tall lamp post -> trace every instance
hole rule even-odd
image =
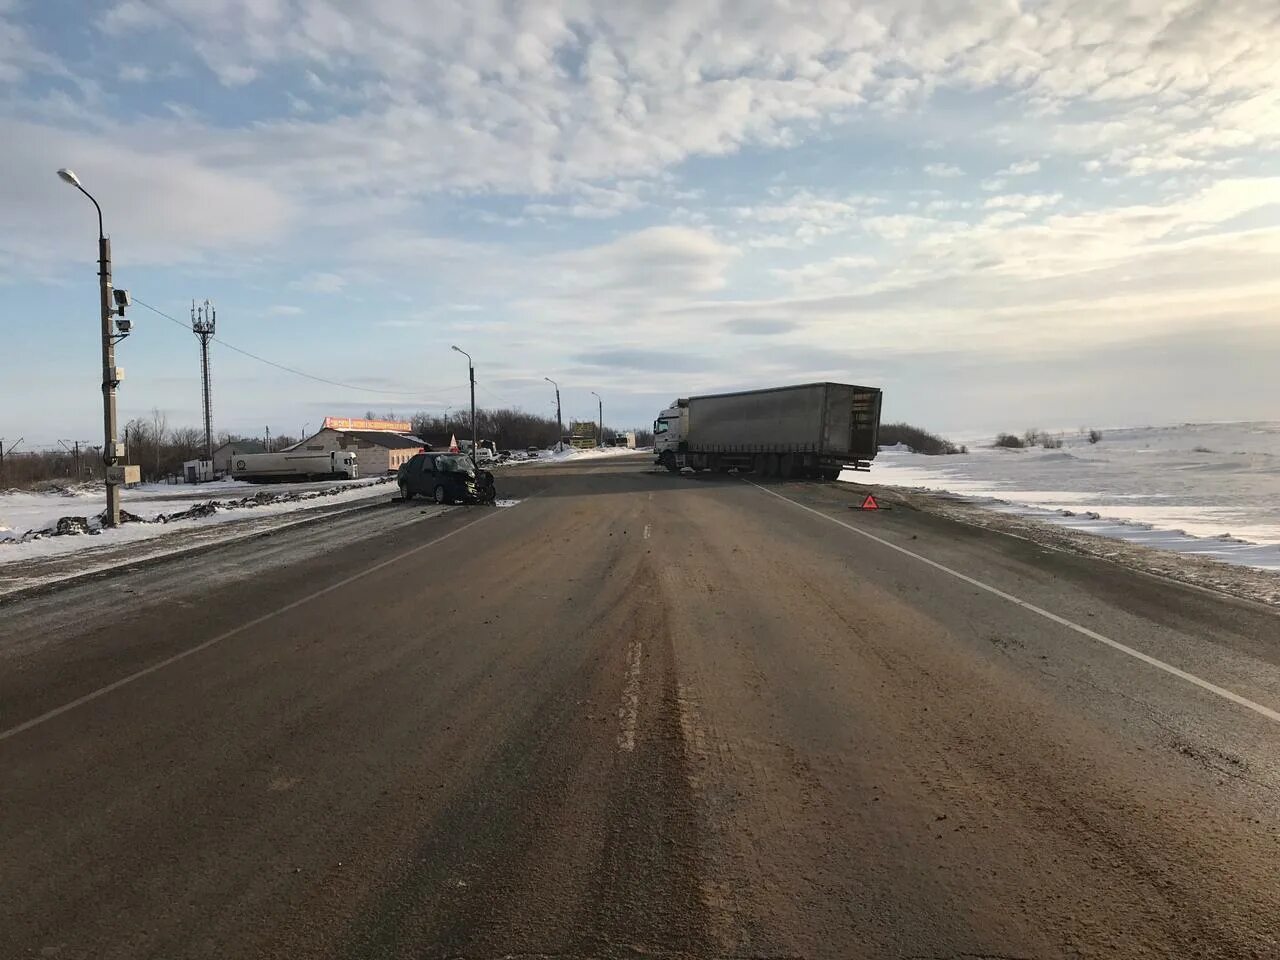
[[[552,383],[555,388],[557,409],[557,417],[558,431],[556,441],[556,451],[562,450],[563,426],[561,412],[560,389],[558,383],[549,377],[543,377],[546,381]]]
[[[115,343],[128,334],[132,324],[122,318],[130,300],[126,290],[112,291],[110,239],[105,236],[101,208],[95,198],[85,190],[72,170],[63,167],[57,171],[59,177],[65,182],[75,187],[93,203],[98,215],[99,229],[99,244],[102,368],[102,389],[104,405],[104,443],[102,454],[105,470],[107,506],[104,525],[111,527],[119,526],[121,515],[121,485],[124,480],[124,470],[118,465],[124,454],[123,445],[117,442],[117,422],[116,393],[122,374],[115,366]],[[119,334],[113,333],[112,321],[117,311],[122,319],[118,322]]]
[[[591,391],[592,394],[597,397],[598,403],[598,412],[599,418],[597,440],[597,447],[603,447],[603,424],[602,399],[596,391]]]
[[[478,444],[476,422],[475,397],[475,379],[474,364],[470,355],[455,345],[451,349],[467,357],[469,370],[472,438],[472,447],[471,454],[473,461],[473,465],[478,470],[477,452]]]

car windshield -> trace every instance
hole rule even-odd
[[[463,473],[471,476],[475,475],[474,467],[469,457],[460,455],[446,455],[435,458],[437,470],[444,472]]]

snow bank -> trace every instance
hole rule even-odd
[[[0,565],[40,557],[56,556],[86,549],[152,539],[177,531],[241,519],[291,513],[324,504],[353,502],[390,495],[386,485],[391,478],[380,477],[356,481],[334,481],[288,484],[255,485],[236,480],[193,485],[145,484],[123,490],[123,511],[138,519],[115,528],[100,528],[100,516],[105,506],[102,486],[85,485],[58,491],[35,493],[12,491],[0,492]],[[86,518],[88,534],[55,535],[41,531],[53,531],[63,517]]]
[[[646,452],[649,448],[636,449],[615,447],[603,447],[605,448],[585,449],[568,448],[558,451],[549,449],[540,451],[537,457],[520,460],[516,459],[507,461],[499,466],[513,466],[525,464],[572,461],[605,458],[628,455]]]
[[[1280,570],[1280,422],[1253,422],[1110,430],[1097,445],[1088,443],[1087,437],[1067,437],[1061,450],[973,448],[969,454],[933,457],[883,448],[873,466],[871,482],[949,493],[1002,512],[1019,514],[1086,532],[1267,570]],[[847,479],[867,482],[867,474],[845,474]]]

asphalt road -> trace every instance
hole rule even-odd
[[[393,504],[8,605],[0,611],[0,956],[71,958],[533,958],[644,957],[841,958],[1280,957],[1280,618],[1272,611],[909,510],[853,512],[859,491],[805,483],[756,486],[740,478],[670,477],[637,459],[509,470],[498,482],[515,507],[447,509]]]

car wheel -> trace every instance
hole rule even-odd
[[[433,495],[433,499],[435,503],[443,505],[450,502],[443,485],[438,485],[434,488]]]
[[[404,502],[408,502],[412,500],[413,494],[405,484],[400,484],[399,487],[401,493],[401,497]]]

